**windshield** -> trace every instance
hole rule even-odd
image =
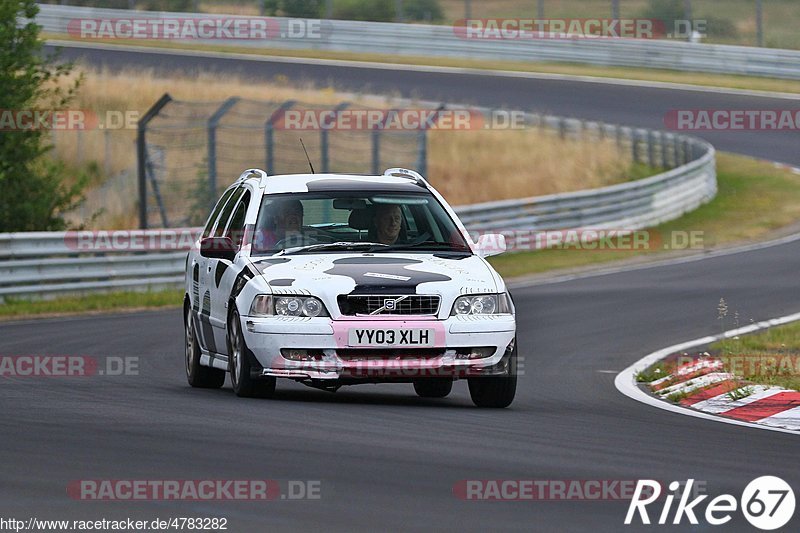
[[[433,195],[427,192],[417,194],[367,191],[356,193],[348,192],[297,193],[265,195],[262,201],[252,247],[253,255],[269,255],[279,253],[316,253],[350,251],[366,251],[378,253],[390,251],[439,251],[471,253],[468,245],[450,217]]]

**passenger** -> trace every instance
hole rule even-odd
[[[261,244],[258,248],[262,250],[267,250],[274,249],[278,243],[282,249],[303,244],[302,228],[303,224],[303,204],[298,200],[290,199],[288,200],[279,200],[270,206],[270,210],[273,214],[271,227],[264,228],[261,238]]]

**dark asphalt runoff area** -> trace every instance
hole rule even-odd
[[[800,437],[693,418],[643,405],[620,394],[613,385],[615,374],[655,349],[721,331],[716,304],[724,297],[731,317],[737,311],[742,325],[800,311],[800,241],[758,250],[514,290],[522,363],[516,402],[505,411],[473,408],[464,382],[458,382],[449,398],[434,401],[417,398],[411,385],[363,385],[330,394],[280,380],[275,400],[236,399],[228,384],[221,390],[190,389],[184,377],[182,320],[180,310],[27,321],[0,325],[0,355],[76,355],[138,358],[138,375],[55,378],[4,378],[0,384],[0,454],[0,517],[77,519],[212,516],[228,518],[229,531],[363,530],[536,531],[752,531],[740,512],[725,526],[672,526],[623,526],[627,501],[462,501],[452,491],[461,480],[620,480],[655,479],[665,483],[698,479],[711,497],[725,493],[738,497],[751,479],[776,474],[800,490]],[[522,108],[641,126],[657,126],[666,109],[680,107],[778,108],[799,103],[784,100],[574,82],[322,67],[313,65],[160,57],[149,54],[66,50],[66,57],[84,55],[91,64],[240,72],[263,79],[284,75],[291,81],[486,105]],[[76,501],[67,495],[67,485],[82,479],[259,479],[319,481],[320,499],[261,502]],[[717,148],[800,165],[796,134],[754,132],[707,135]],[[649,513],[657,520],[663,501]],[[796,516],[785,531],[798,530]]]

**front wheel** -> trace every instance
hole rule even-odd
[[[425,398],[443,398],[449,395],[452,389],[453,381],[451,378],[426,378],[413,381],[414,388],[418,396]]]
[[[185,368],[188,382],[192,387],[203,388],[219,388],[223,386],[225,379],[225,371],[223,370],[202,366],[200,362],[201,354],[193,322],[191,307],[186,304],[184,317],[185,325]]]
[[[270,377],[255,380],[251,375],[251,371],[255,366],[255,357],[247,347],[241,329],[240,315],[234,310],[230,317],[228,327],[229,351],[229,368],[233,390],[237,396],[242,397],[268,398],[273,396],[276,386],[276,378]]]
[[[468,378],[468,385],[471,398],[474,404],[479,407],[502,408],[508,407],[513,401],[515,397],[517,381],[517,344],[515,339],[513,345],[512,351],[508,358],[506,375]]]

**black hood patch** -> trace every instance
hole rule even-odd
[[[268,258],[260,260],[254,263],[259,272],[263,274],[266,269],[272,266],[283,264],[290,261],[292,259],[283,257],[277,258]]]
[[[355,257],[333,260],[334,267],[325,271],[326,274],[344,276],[353,279],[356,286],[350,294],[378,293],[383,294],[416,294],[418,285],[425,283],[451,281],[450,277],[438,273],[410,270],[407,266],[424,263],[418,260],[402,258],[380,257]]]

